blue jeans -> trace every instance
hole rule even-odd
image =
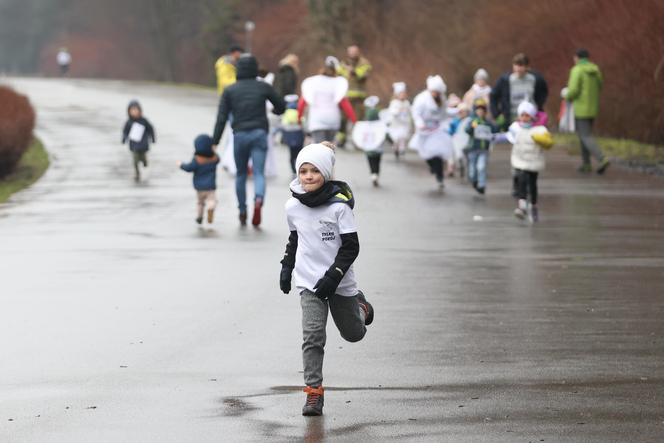
[[[254,129],[246,131],[239,131],[234,133],[234,155],[237,171],[235,182],[236,186],[236,193],[238,201],[238,207],[241,213],[246,213],[247,209],[246,200],[246,184],[248,173],[248,164],[250,157],[253,165],[254,188],[255,190],[255,198],[264,199],[265,193],[265,177],[264,172],[268,147],[267,144],[267,131],[263,129]]]
[[[488,158],[488,151],[486,150],[475,149],[468,152],[468,179],[472,182],[477,182],[477,188],[486,188],[486,179],[487,173],[486,173]]]

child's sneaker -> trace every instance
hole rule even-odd
[[[208,209],[207,214],[207,221],[209,224],[213,223],[214,217],[214,209]]]
[[[302,416],[320,416],[323,414],[324,398],[324,388],[321,386],[317,388],[308,386],[303,390],[307,395],[305,403],[302,410]]]
[[[357,296],[359,300],[359,304],[365,313],[365,325],[369,325],[373,322],[374,318],[374,311],[373,307],[366,299],[362,291],[358,291]]]
[[[252,219],[252,225],[256,227],[260,225],[261,223],[261,213],[262,205],[263,201],[262,198],[256,198],[254,207],[254,211]]]
[[[515,217],[516,217],[522,220],[526,218],[527,214],[527,205],[526,200],[522,199],[518,199],[518,205],[514,212]]]
[[[539,220],[538,209],[536,205],[530,205],[530,215],[529,217],[531,222],[534,223],[538,222]]]
[[[605,159],[601,164],[597,170],[597,174],[602,175],[604,174],[607,169],[610,165],[610,161],[607,159]]]
[[[197,224],[201,225],[203,221],[203,217],[197,217],[195,220]]]

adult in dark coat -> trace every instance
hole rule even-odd
[[[521,101],[528,101],[535,104],[539,111],[543,111],[548,95],[548,85],[541,74],[530,69],[528,56],[521,53],[514,56],[512,62],[512,71],[504,74],[498,79],[490,94],[490,101],[491,113],[499,126],[505,129],[517,118],[516,111]]]
[[[258,72],[258,64],[256,58],[249,54],[245,54],[239,58],[237,65],[237,82],[226,88],[221,97],[213,138],[214,145],[218,145],[230,114],[233,115],[232,123],[234,147],[234,157],[237,169],[236,180],[236,193],[238,201],[240,223],[245,226],[247,218],[246,191],[246,182],[248,174],[248,161],[252,159],[255,193],[255,202],[252,224],[257,227],[261,222],[261,210],[265,195],[265,178],[264,171],[267,152],[268,121],[266,111],[266,99],[273,104],[273,113],[279,115],[285,111],[285,102],[267,82],[257,80]]]

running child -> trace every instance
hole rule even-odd
[[[282,125],[281,129],[282,135],[282,142],[290,149],[290,164],[293,175],[296,176],[295,162],[298,155],[304,144],[304,130],[298,115],[298,103],[299,97],[295,94],[285,95],[286,109],[282,117]]]
[[[469,114],[469,107],[463,102],[456,107],[457,114],[452,120],[449,127],[449,133],[452,137],[452,141],[454,150],[454,167],[459,171],[459,177],[463,180],[465,174],[467,161],[466,156],[466,148],[468,147],[470,140],[470,136],[466,131],[469,126],[472,119]]]
[[[539,172],[543,171],[545,167],[545,159],[543,150],[549,150],[553,144],[552,136],[545,126],[536,125],[537,109],[532,103],[522,101],[517,110],[518,120],[511,124],[506,135],[509,142],[513,144],[511,155],[511,164],[515,172],[517,183],[516,195],[518,202],[514,214],[518,219],[524,219],[528,216],[531,222],[537,222],[539,218],[537,203],[538,199],[538,190],[537,181]]]
[[[393,84],[393,97],[390,102],[388,110],[390,119],[388,133],[393,143],[395,156],[397,160],[405,154],[407,145],[412,132],[411,113],[411,105],[408,99],[406,83],[402,82],[397,82]]]
[[[154,143],[156,142],[154,128],[147,119],[143,117],[141,105],[137,100],[132,100],[128,106],[128,119],[123,128],[122,144],[125,144],[129,139],[129,147],[132,154],[135,173],[134,181],[138,182],[141,178],[139,165],[141,162],[146,169],[148,165],[147,156],[150,140]]]
[[[207,222],[211,224],[214,219],[214,212],[217,204],[216,193],[216,170],[220,160],[213,150],[213,141],[211,137],[207,135],[198,135],[194,141],[195,152],[192,160],[188,163],[178,162],[178,166],[183,170],[189,172],[193,172],[193,185],[197,195],[197,212],[196,223],[202,224],[205,212],[207,209]]]
[[[467,149],[468,169],[468,178],[475,190],[480,194],[484,194],[486,187],[487,167],[489,152],[494,134],[498,132],[497,126],[487,120],[488,106],[487,102],[483,99],[477,99],[474,105],[474,116],[466,130],[470,138],[469,144]]]
[[[366,333],[366,326],[372,323],[374,315],[373,307],[358,289],[352,265],[359,253],[359,242],[353,214],[354,198],[349,186],[345,182],[332,180],[335,157],[333,144],[326,142],[305,146],[297,157],[296,166],[299,175],[289,184],[293,195],[286,203],[287,220],[290,232],[285,254],[281,261],[280,288],[286,294],[290,292],[292,275],[297,291],[301,297],[303,336],[303,357],[306,400],[301,413],[305,416],[322,416],[324,401],[323,376],[322,372],[328,310],[343,338],[350,342],[360,341]]]
[[[374,187],[379,187],[380,166],[383,152],[383,148],[386,132],[386,128],[384,123],[380,121],[378,105],[380,101],[379,97],[373,95],[366,98],[363,103],[365,109],[364,122],[375,122],[370,125],[371,130],[365,132],[365,135],[360,140],[356,140],[357,134],[354,127],[353,137],[353,141],[360,149],[364,150],[369,165],[372,183]],[[358,130],[362,127],[356,124]]]

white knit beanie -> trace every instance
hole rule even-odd
[[[485,69],[481,68],[477,70],[474,75],[474,81],[477,81],[481,79],[487,81],[489,80],[489,75],[487,71]]]
[[[426,81],[427,89],[430,91],[434,91],[443,94],[445,93],[447,89],[446,85],[444,81],[440,75],[433,76],[429,76]]]
[[[524,113],[528,114],[529,115],[533,118],[535,118],[537,114],[537,108],[531,103],[527,101],[522,101],[519,105],[517,109],[517,113],[519,116]]]
[[[363,103],[365,107],[370,108],[374,108],[379,104],[380,100],[381,99],[377,96],[373,95],[366,98]]]
[[[392,84],[393,88],[393,92],[396,96],[397,95],[403,92],[406,92],[407,87],[405,82],[396,82]]]
[[[315,166],[322,174],[326,182],[332,179],[335,162],[335,154],[333,149],[325,145],[319,143],[317,144],[311,144],[303,148],[298,155],[296,161],[296,170],[299,171],[300,167],[305,163],[309,163]]]

